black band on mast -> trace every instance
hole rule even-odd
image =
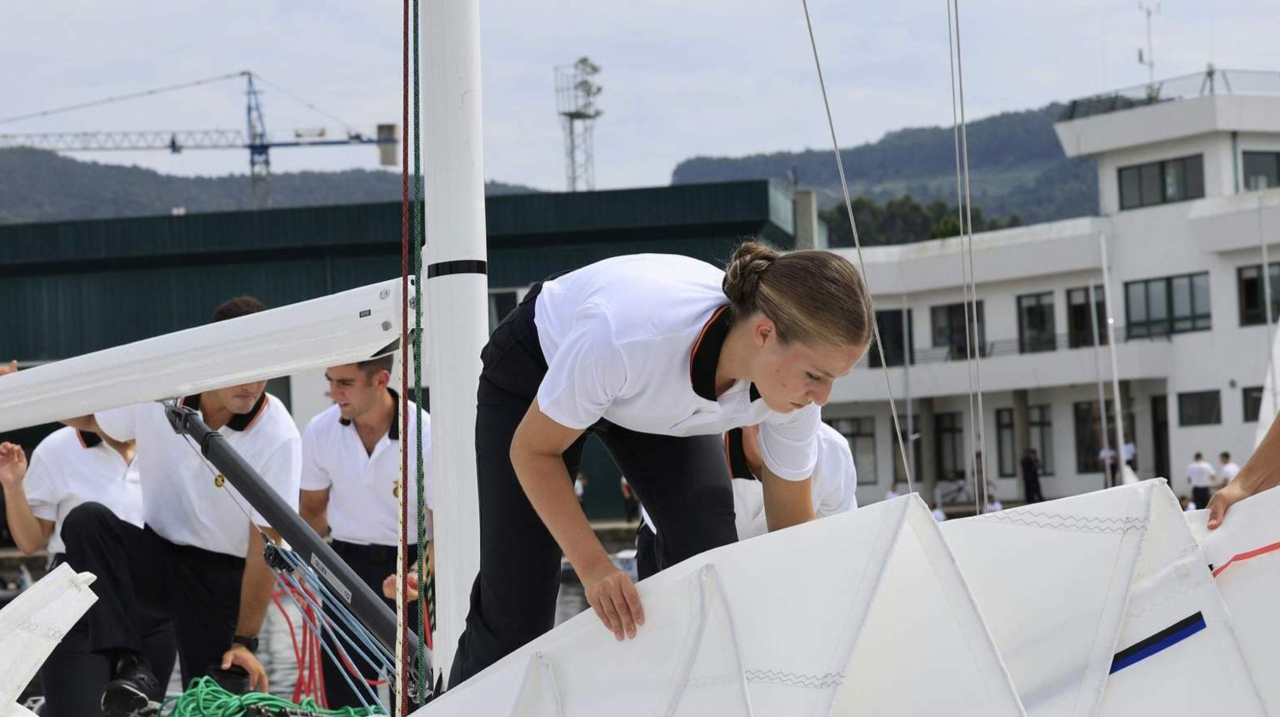
[[[427,267],[427,279],[456,274],[487,274],[487,262],[483,260],[456,260],[433,263]]]

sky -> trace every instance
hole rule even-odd
[[[724,156],[830,147],[800,0],[485,0],[481,4],[485,177],[550,190],[564,189],[563,136],[555,106],[553,68],[587,55],[603,68],[595,142],[597,188],[665,185],[678,161],[697,155]],[[4,14],[0,37],[0,119],[247,69],[361,129],[401,119],[401,5],[391,0],[280,2],[273,0],[131,0],[126,3],[69,0],[23,5]],[[1136,59],[1146,40],[1145,19],[1135,0],[961,0],[960,21],[966,109],[970,119],[1146,82],[1146,70]],[[946,0],[808,0],[841,146],[854,146],[901,127],[950,125]],[[1157,78],[1200,72],[1209,61],[1221,68],[1280,71],[1275,0],[1164,0],[1152,23]],[[244,128],[244,83],[237,80],[65,114],[0,124],[0,132]],[[142,166],[182,176],[247,172],[247,150],[75,154],[80,159]],[[378,167],[374,147],[279,149],[272,153],[273,172]],[[268,131],[279,140],[299,129],[341,126],[271,86],[262,97]]]

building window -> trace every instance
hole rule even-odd
[[[494,331],[498,324],[518,305],[518,292],[514,290],[495,290],[489,292],[489,302],[488,309],[490,334]]]
[[[1103,427],[1097,401],[1074,403],[1074,421],[1077,473],[1103,473],[1100,454],[1105,445],[1119,453],[1114,444],[1116,427],[1114,413],[1114,403],[1109,400],[1105,402],[1107,435],[1104,443]],[[1131,411],[1125,411],[1125,433],[1132,432],[1133,416]]]
[[[1101,285],[1093,286],[1094,317],[1090,316],[1089,309],[1090,291],[1088,287],[1067,290],[1068,312],[1068,344],[1070,348],[1094,345],[1094,333],[1093,328],[1095,320],[1098,328],[1098,345],[1107,345],[1105,293]]]
[[[974,313],[972,309],[965,311],[969,304],[961,303],[931,307],[933,347],[938,348],[946,348],[949,360],[966,359],[969,351],[969,343],[966,334],[966,312],[972,323]],[[977,345],[982,348],[982,356],[987,354],[985,336],[984,301],[978,300],[976,307],[977,324],[976,329]]]
[[[1019,353],[1051,351],[1056,348],[1053,296],[1051,292],[1017,296],[1019,339]]]
[[[833,419],[827,422],[848,440],[857,472],[857,482],[860,486],[877,484],[875,438],[875,417]]]
[[[1238,270],[1238,295],[1240,322],[1242,326],[1266,324],[1266,297],[1265,288],[1261,280],[1261,264],[1241,267]],[[1268,274],[1271,296],[1271,315],[1273,322],[1280,318],[1280,264],[1273,263],[1268,265]]]
[[[1221,423],[1221,407],[1220,392],[1216,390],[1182,393],[1178,394],[1179,426],[1185,426],[1216,425]]]
[[[1145,164],[1122,167],[1118,170],[1120,193],[1120,208],[1124,210],[1200,198],[1204,197],[1204,172],[1202,155],[1186,157]]]
[[[1051,406],[1047,405],[1028,406],[1029,447],[1036,450],[1041,463],[1040,476],[1050,476],[1054,474],[1054,465]]]
[[[909,358],[910,362],[914,364],[914,342],[911,334],[913,325],[911,311],[907,309],[905,327],[902,310],[876,310],[876,320],[880,336],[884,344],[885,360],[888,366],[904,366],[904,360]],[[868,353],[868,365],[872,368],[881,368],[879,351],[873,340]]]
[[[1263,387],[1246,387],[1242,389],[1243,409],[1244,414],[1243,419],[1246,423],[1253,422],[1257,422],[1259,418],[1263,392]]]
[[[923,463],[921,432],[918,415],[913,415],[910,427],[906,415],[899,415],[899,424],[902,434],[907,443],[912,449],[907,458],[914,461],[912,475],[913,481],[920,481],[918,472]],[[906,483],[906,474],[903,469],[902,456],[897,439],[896,432],[893,443],[894,451],[892,459],[894,470],[894,483]]]
[[[1127,324],[1127,337],[1139,338],[1210,329],[1211,323],[1209,276],[1207,272],[1194,274],[1130,282],[1125,284]]]
[[[938,472],[938,480],[943,481],[964,480],[966,474],[963,447],[963,429],[962,414],[957,412],[935,414],[936,451]]]
[[[996,410],[998,477],[1016,477],[1017,456],[1015,455],[1014,420],[1012,408],[1001,408]]]
[[[1243,152],[1244,188],[1249,191],[1280,187],[1280,153],[1272,152]]]

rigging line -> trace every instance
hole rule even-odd
[[[977,440],[982,458],[982,473],[981,480],[985,507],[988,490],[987,481],[989,474],[989,452],[985,443],[985,417],[981,367],[983,347],[978,342],[978,303],[973,253],[972,207],[964,88],[959,0],[953,0],[955,11],[956,61],[956,71],[958,87],[961,142],[965,193],[968,265],[973,308],[974,336],[974,363],[976,378],[977,412]]]
[[[339,117],[319,107],[313,103],[291,92],[279,84],[269,80],[258,73],[251,73],[254,78],[260,82],[275,89],[290,98],[310,109],[320,114],[341,124],[346,129],[350,131],[354,131],[354,126],[350,123]]]
[[[850,223],[861,273],[870,295],[870,287],[861,245],[852,208],[850,193],[836,134],[833,117],[828,97],[809,11],[807,0],[801,0],[825,111],[843,194],[845,207]],[[875,314],[873,301],[870,313],[874,339],[879,356],[885,382],[890,411],[904,472],[908,486],[908,493],[914,492],[911,468],[907,455],[892,389],[884,348]]]
[[[423,433],[424,427],[421,420],[417,420],[415,434],[416,466],[414,499],[417,509],[416,538],[418,550],[417,570],[421,605],[427,606],[429,577],[426,568],[428,553],[424,540],[425,523],[425,477]],[[423,279],[423,254],[425,247],[421,137],[418,131],[413,136],[413,201],[415,282],[421,295],[425,297]],[[420,0],[412,0],[413,121],[415,129],[421,128],[420,63]],[[422,377],[422,334],[423,300],[414,302],[415,316],[413,344],[415,412],[423,404]],[[418,622],[418,652],[415,656],[418,668],[418,684],[425,692],[430,690],[435,675],[427,675],[426,655],[431,634],[428,620],[420,618]]]
[[[361,703],[362,707],[367,710],[373,710],[369,703],[365,698],[366,694],[360,687],[371,692],[370,688],[366,685],[358,686],[348,670],[342,669],[340,671],[348,685]],[[277,584],[284,588],[295,587],[300,590],[301,586],[292,575],[283,574],[279,571],[274,572]],[[336,665],[342,666],[342,663],[326,641],[321,637],[319,641],[322,648]],[[311,622],[310,618],[305,615],[305,610],[303,610],[303,618],[319,635],[323,636],[325,627],[322,620],[319,626]],[[343,650],[335,634],[332,640],[339,650]],[[294,598],[295,602],[301,609],[301,604]],[[378,703],[375,695],[374,704]],[[333,634],[331,628],[329,634]]]
[[[970,298],[968,268],[965,261],[965,226],[964,199],[962,187],[959,126],[956,97],[955,50],[953,43],[954,37],[951,0],[946,0],[947,5],[950,85],[953,120],[953,138],[956,170],[957,216],[959,235],[959,256],[962,273],[962,287],[963,293],[962,312],[964,316],[966,363],[966,372],[968,383],[968,412],[969,420],[968,443],[969,450],[964,465],[969,467],[973,482],[975,514],[981,515],[983,505],[980,500],[979,481],[976,462],[975,435],[976,430],[974,395],[973,356],[974,347],[972,338],[976,331],[971,331],[969,308]]]
[[[144,97],[157,95],[169,92],[218,82],[245,76],[247,71],[238,72],[137,92],[54,108],[47,110],[1,118],[0,125],[34,118],[47,116]]]
[[[401,319],[401,436],[407,436],[408,424],[408,390],[409,326],[408,317],[410,297],[409,284],[409,141],[411,132],[416,136],[418,128],[410,128],[409,121],[410,0],[404,0],[402,25],[402,124],[404,135],[401,145],[401,276],[402,296]],[[408,587],[406,563],[408,539],[408,474],[409,468],[407,442],[402,440],[399,445],[401,458],[399,526],[396,573],[397,584],[396,605],[397,624],[395,652],[395,682],[398,696],[397,714],[408,715],[407,613],[408,605],[405,599]]]
[[[392,669],[393,655],[359,621],[343,603],[298,556],[290,551],[278,551],[292,569],[300,573],[318,596],[319,602],[309,594],[305,597],[311,606],[318,609],[322,607],[321,602],[329,606],[329,610],[321,610],[318,619],[322,620],[326,626],[340,625],[346,632],[340,634],[331,629],[336,645],[340,646],[343,641],[350,645],[367,664],[380,672]],[[342,648],[345,654],[347,648]]]

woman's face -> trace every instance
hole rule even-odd
[[[829,400],[834,381],[848,373],[866,351],[866,347],[844,347],[828,345],[811,346],[799,343],[787,344],[778,339],[776,328],[770,319],[760,316],[753,327],[753,338],[758,349],[752,363],[752,381],[770,409],[779,413],[788,413],[814,403],[822,407]]]

